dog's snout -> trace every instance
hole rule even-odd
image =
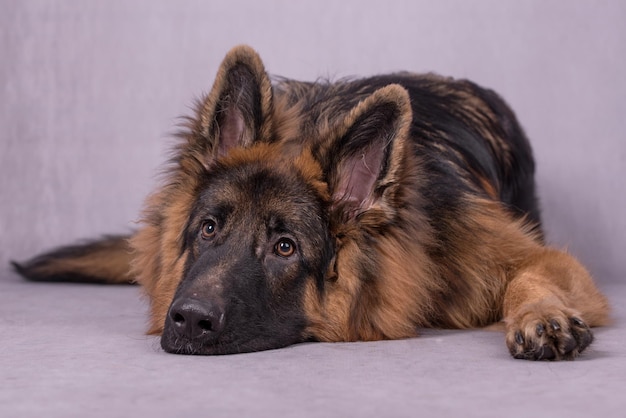
[[[207,301],[189,298],[181,298],[173,302],[170,308],[169,313],[172,327],[176,333],[192,340],[216,337],[223,330],[225,322],[225,317],[224,310],[214,303]]]

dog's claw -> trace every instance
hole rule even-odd
[[[538,336],[542,336],[544,334],[545,330],[545,326],[541,323],[538,323],[536,327],[536,332]]]
[[[560,324],[555,320],[553,319],[549,321],[551,326],[554,331],[559,331],[561,329]]]
[[[593,335],[588,325],[579,316],[559,307],[547,305],[536,305],[529,308],[517,316],[507,320],[507,345],[511,354],[515,358],[534,360],[570,360],[575,358],[589,346],[593,340]]]

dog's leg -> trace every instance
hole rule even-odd
[[[549,360],[572,359],[582,352],[594,339],[590,327],[604,325],[608,322],[608,301],[597,289],[585,268],[572,257],[565,253],[543,247],[525,261],[515,273],[507,287],[503,303],[503,311],[506,328],[506,343],[513,357],[517,358],[537,360]]]

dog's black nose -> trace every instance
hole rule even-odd
[[[186,337],[192,340],[197,339],[208,339],[217,337],[224,327],[225,321],[224,311],[217,305],[208,301],[189,298],[179,298],[172,303],[168,314],[171,321],[171,327],[178,335]]]

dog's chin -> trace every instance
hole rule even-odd
[[[237,342],[217,341],[210,343],[205,343],[189,341],[179,338],[172,339],[164,335],[161,339],[161,346],[164,351],[171,354],[194,355],[221,355],[238,354],[269,350],[281,348],[298,342],[299,341],[285,342],[252,340]]]
[[[188,355],[204,355],[208,356],[213,355],[220,355],[237,354],[246,352],[248,351],[242,351],[233,346],[211,345],[203,345],[191,343],[164,344],[162,340],[161,345],[164,351],[171,354]]]

